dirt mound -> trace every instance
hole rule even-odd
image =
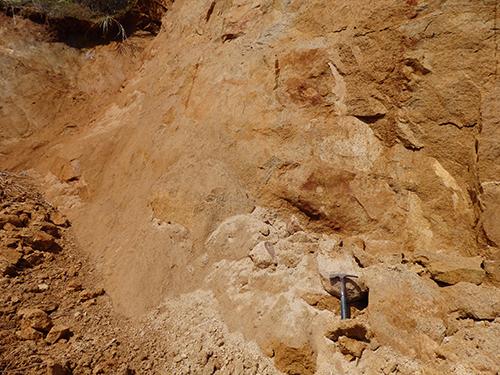
[[[0,299],[2,307],[0,311],[0,369],[3,374],[124,374],[155,373],[186,374],[190,373],[211,374],[216,371],[229,374],[277,374],[270,361],[261,354],[257,346],[245,343],[242,337],[229,332],[218,316],[215,297],[207,293],[197,293],[161,306],[150,314],[134,320],[117,316],[94,268],[76,244],[70,223],[59,211],[41,197],[36,186],[28,176],[1,172],[0,177],[1,206],[0,211],[0,282],[1,286]]]
[[[117,353],[118,346],[114,327],[108,326],[110,318],[116,327],[120,324],[111,312],[111,304],[103,289],[99,288],[98,277],[93,277],[93,270],[75,245],[68,220],[48,202],[43,200],[29,177],[6,173],[1,173],[2,198],[1,211],[1,274],[2,291],[0,297],[2,301],[1,321],[2,331],[0,366],[4,373],[37,374],[46,371],[51,374],[82,373],[81,366],[90,370],[102,365],[108,360],[115,358],[114,362],[105,366],[122,365],[130,361],[130,353],[124,352],[126,345],[121,345]]]

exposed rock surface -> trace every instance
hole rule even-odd
[[[477,285],[482,283],[486,274],[482,266],[484,259],[481,257],[464,257],[441,254],[434,254],[426,252],[414,252],[412,260],[416,263],[420,264],[429,272],[431,277],[435,281],[451,285],[461,282],[465,282],[472,283]]]
[[[496,288],[476,286],[470,283],[461,282],[444,290],[444,296],[450,296],[450,311],[458,313],[460,318],[470,318],[476,320],[489,320],[491,321],[500,316],[500,291]]]
[[[78,282],[67,286],[76,303],[91,309],[109,293],[116,311],[129,317],[136,316],[169,333],[159,347],[148,339],[127,370],[180,373],[320,373],[376,374],[493,373],[499,372],[498,306],[500,278],[499,107],[497,6],[496,2],[353,0],[231,1],[192,0],[170,4],[157,37],[132,36],[119,54],[104,44],[88,50],[74,50],[60,43],[44,43],[43,28],[2,16],[0,54],[2,103],[0,107],[0,149],[2,170],[27,170],[43,187],[44,195],[67,215],[83,248],[93,257],[104,278],[104,288],[83,288]],[[62,236],[69,220],[44,206],[41,196],[26,209],[11,199],[18,185],[2,176],[0,227],[2,235],[0,271],[12,293],[9,309],[21,300],[16,280],[20,269],[41,267],[64,250]],[[119,348],[95,359],[82,356],[80,362],[46,362],[48,373],[111,373]],[[49,324],[41,328],[42,314],[31,311],[33,318],[16,318],[19,340],[52,342]],[[327,277],[337,273],[352,273],[360,277],[347,285],[352,322],[340,323],[339,285]],[[42,276],[27,293],[49,293],[54,285]],[[164,346],[182,348],[166,360]],[[64,325],[57,322],[59,340],[64,340]]]

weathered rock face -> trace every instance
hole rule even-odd
[[[485,271],[482,267],[483,259],[482,257],[463,257],[438,254],[422,253],[420,252],[413,255],[413,261],[424,266],[429,273],[432,279],[438,282],[451,285],[456,284],[462,281],[468,283],[472,283],[477,285],[482,283],[485,277]]]
[[[212,289],[226,313],[228,325],[258,342],[287,373],[324,371],[329,365],[355,371],[347,365],[336,365],[337,358],[371,358],[377,342],[418,359],[436,360],[453,326],[461,325],[445,315],[464,311],[462,318],[495,319],[495,311],[472,312],[459,293],[471,294],[483,280],[498,286],[500,229],[498,217],[500,169],[497,160],[499,152],[498,71],[496,5],[492,2],[474,3],[409,0],[404,2],[360,0],[226,1],[193,0],[174,3],[163,19],[162,31],[142,52],[140,62],[110,101],[102,101],[88,122],[78,122],[70,135],[58,138],[50,147],[39,146],[21,161],[5,163],[5,167],[37,168],[49,198],[61,205],[73,222],[84,246],[100,260],[117,310],[131,316],[157,304],[166,296],[205,287]],[[359,302],[352,317],[369,323],[373,337],[358,338],[344,335],[325,343],[325,330],[317,327],[338,316],[338,288],[327,289],[320,273],[359,272]],[[5,154],[27,129],[22,121],[14,134],[3,131]],[[22,114],[10,101],[3,111],[11,123]],[[339,357],[327,360],[333,347]],[[379,366],[386,373],[392,371],[387,363]],[[482,291],[493,299],[498,297],[488,289]],[[439,371],[457,371],[458,367],[450,366]],[[5,225],[18,225],[4,217]]]

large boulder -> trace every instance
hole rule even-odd
[[[403,265],[399,265],[390,269],[381,265],[366,268],[363,274],[365,281],[369,288],[369,302],[367,310],[370,326],[375,337],[383,345],[388,345],[397,350],[413,357],[429,358],[433,356],[433,350],[444,338],[446,330],[446,315],[448,311],[445,298],[442,296],[440,288],[432,281],[420,277]]]

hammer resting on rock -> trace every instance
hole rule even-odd
[[[349,313],[347,307],[347,301],[346,292],[345,279],[350,277],[355,278],[359,277],[358,276],[346,274],[330,274],[329,276],[330,282],[334,279],[338,278],[340,282],[341,300],[341,319],[345,319],[349,318]]]

